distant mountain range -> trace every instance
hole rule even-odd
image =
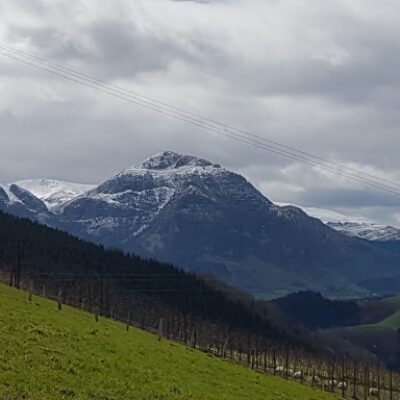
[[[131,167],[97,186],[81,185],[50,180],[28,180],[0,186],[0,208],[13,214],[25,216],[92,241],[148,257],[170,262],[184,269],[204,274],[212,274],[231,285],[261,297],[273,297],[301,290],[317,290],[331,297],[363,296],[388,291],[387,282],[396,282],[400,273],[397,266],[400,256],[369,241],[343,234],[343,227],[325,219],[323,223],[294,206],[280,206],[272,203],[241,176],[207,160],[171,152],[165,152],[149,158],[139,165]],[[354,236],[367,236],[359,229]],[[368,237],[381,240],[376,234]]]
[[[14,184],[26,190],[44,202],[48,209],[51,210],[56,207],[79,196],[80,195],[96,187],[96,185],[84,184],[80,184],[49,179],[33,179],[29,180],[23,180],[15,182]]]
[[[306,207],[300,206],[301,209],[310,216],[320,219],[323,223],[332,228],[349,236],[358,237],[365,240],[386,242],[387,241],[400,241],[400,229],[395,227],[376,223],[373,221],[363,217],[348,216],[335,211],[312,207]],[[282,206],[289,205],[286,203],[276,203]]]

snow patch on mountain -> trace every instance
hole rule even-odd
[[[400,229],[392,226],[379,224],[372,220],[361,216],[349,216],[335,211],[314,207],[303,207],[295,206],[302,209],[307,214],[312,217],[319,219],[326,225],[349,236],[357,237],[371,241],[391,241],[400,240]],[[285,203],[275,203],[282,207],[289,206]]]
[[[49,209],[51,209],[75,198],[88,191],[96,187],[96,185],[74,183],[49,179],[31,179],[27,180],[16,181],[15,184],[31,193],[44,202]]]
[[[0,198],[7,203],[11,204],[16,203],[24,204],[23,203],[12,191],[11,188],[11,184],[1,184],[0,182]]]
[[[194,156],[181,154],[171,151],[164,151],[148,158],[145,160],[138,166],[131,167],[132,170],[139,169],[155,170],[176,169],[183,167],[207,167],[220,168],[220,164],[214,164],[207,160],[202,159]],[[126,172],[129,172],[129,168]]]
[[[129,241],[144,233],[152,223],[165,209],[181,202],[186,204],[179,206],[182,214],[188,212],[189,208],[199,208],[198,203],[205,202],[211,204],[221,204],[231,201],[255,203],[264,205],[266,211],[272,209],[272,204],[257,191],[242,177],[216,164],[194,156],[184,155],[169,151],[165,151],[145,160],[141,164],[132,166],[104,182],[97,187],[63,204],[54,211],[62,218],[64,224],[78,226],[81,232],[99,237],[110,236],[110,240]]]

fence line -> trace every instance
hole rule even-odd
[[[124,323],[128,329],[132,326],[152,333],[157,336],[159,340],[166,338],[208,354],[248,367],[255,371],[270,375],[275,375],[324,391],[335,393],[349,399],[380,399],[400,400],[400,376],[391,371],[387,371],[377,366],[375,372],[372,367],[366,366],[362,370],[355,361],[350,366],[343,357],[339,368],[334,358],[329,362],[323,361],[316,365],[315,360],[299,359],[292,356],[288,346],[283,354],[275,348],[263,351],[253,348],[249,350],[248,355],[229,347],[229,338],[225,338],[223,347],[217,345],[206,347],[197,344],[195,328],[189,335],[190,339],[181,335],[175,337],[170,330],[165,328],[164,319],[159,319],[157,328],[133,320],[130,312],[127,319],[118,318],[118,321]],[[62,299],[61,303],[94,314],[94,319],[98,322],[98,315],[109,315],[109,310],[101,309],[96,305],[91,305],[84,301],[80,302],[71,298],[63,297],[62,295],[54,296],[41,290],[34,290],[32,284],[29,288],[28,300],[32,301],[32,295],[42,297],[45,293],[45,298],[55,301],[58,305],[58,309],[63,310],[59,300]]]
[[[97,302],[91,303],[82,298],[82,302],[68,297],[60,289],[56,297],[47,291],[45,285],[40,289],[34,288],[33,282],[29,280],[28,291],[28,301],[33,302],[33,295],[55,301],[59,310],[62,311],[62,305],[67,305],[93,314],[96,322],[100,315],[115,319],[126,325],[126,331],[132,326],[152,333],[157,336],[159,340],[168,339],[203,352],[249,368],[260,373],[279,376],[320,390],[338,394],[346,399],[383,400],[400,400],[400,375],[381,367],[378,363],[376,366],[366,365],[344,357],[338,362],[333,355],[331,360],[323,359],[318,359],[297,354],[287,346],[284,350],[279,346],[270,346],[266,348],[258,343],[252,343],[249,335],[247,352],[235,347],[229,336],[224,337],[219,343],[206,346],[198,344],[198,329],[192,322],[188,327],[187,316],[178,316],[178,326],[175,326],[175,317],[173,317],[172,326],[168,318],[161,318],[152,325],[146,325],[143,320],[139,321],[132,319],[133,313],[129,310],[126,319],[116,316],[113,310],[101,308]]]

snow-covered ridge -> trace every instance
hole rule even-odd
[[[207,167],[220,168],[220,164],[214,164],[209,161],[193,156],[180,154],[175,152],[169,151],[164,151],[146,159],[140,165],[131,167],[126,170],[127,173],[131,170],[141,169],[154,170],[177,169],[183,167]]]
[[[44,202],[49,209],[53,208],[73,199],[86,192],[96,187],[96,185],[86,184],[81,184],[50,179],[30,179],[28,180],[23,180],[15,182],[15,184],[31,193]]]
[[[361,216],[349,216],[335,211],[314,207],[307,207],[295,206],[301,209],[310,216],[321,220],[326,225],[349,236],[358,237],[366,240],[375,241],[387,241],[400,240],[400,229],[395,227],[376,223],[375,221]],[[281,207],[290,205],[285,203],[275,203]]]
[[[22,205],[22,201],[14,194],[10,188],[11,186],[11,184],[1,184],[0,182],[0,198],[2,198],[3,197],[1,192],[4,191],[4,192],[7,197],[7,199],[2,199],[5,200],[6,202],[13,203],[21,203]]]
[[[242,177],[212,162],[193,156],[167,151],[144,160],[141,164],[130,167],[118,174],[108,179],[95,188],[82,194],[54,209],[57,214],[83,220],[90,208],[92,214],[96,212],[96,217],[86,218],[85,228],[89,233],[107,231],[116,238],[116,226],[122,226],[125,232],[126,241],[144,232],[155,219],[169,206],[179,199],[191,198],[195,197],[202,198],[206,201],[217,202],[224,198],[239,201],[252,201],[263,202],[267,209],[271,204]],[[125,222],[129,220],[129,225]]]
[[[345,215],[335,211],[312,207],[302,207],[281,203],[274,205],[241,176],[224,168],[219,165],[198,157],[166,151],[147,158],[141,163],[128,168],[99,185],[80,184],[49,179],[34,179],[17,181],[13,184],[0,184],[0,201],[8,207],[25,207],[37,213],[47,208],[52,216],[62,214],[67,210],[73,214],[79,211],[85,214],[89,208],[92,212],[96,207],[96,226],[100,227],[103,220],[104,227],[110,227],[110,218],[119,219],[123,222],[130,218],[129,232],[134,236],[143,231],[164,208],[181,196],[192,195],[213,201],[229,201],[260,202],[269,212],[293,221],[301,221],[305,216],[300,209],[308,215],[319,219],[328,226],[347,235],[374,241],[400,240],[400,228],[380,224],[363,217]]]

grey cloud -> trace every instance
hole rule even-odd
[[[40,56],[167,102],[202,113],[213,118],[341,163],[356,163],[363,168],[370,168],[378,174],[400,179],[399,139],[400,61],[399,26],[393,15],[400,13],[400,5],[393,0],[382,6],[371,0],[351,3],[341,0],[334,5],[325,0],[312,7],[295,5],[288,0],[269,2],[257,0],[191,1],[136,1],[118,0],[99,9],[97,5],[75,1],[52,4],[46,1],[18,0],[14,2],[0,1],[0,13],[5,16],[0,23],[0,41],[18,45]],[[9,61],[0,56],[0,181],[46,176],[80,182],[98,182],[153,153],[167,149],[198,155],[243,173],[272,199],[312,206],[358,210],[386,222],[392,218],[397,224],[397,197],[333,177],[320,176],[307,168],[290,173],[282,172],[296,162],[155,114]]]

